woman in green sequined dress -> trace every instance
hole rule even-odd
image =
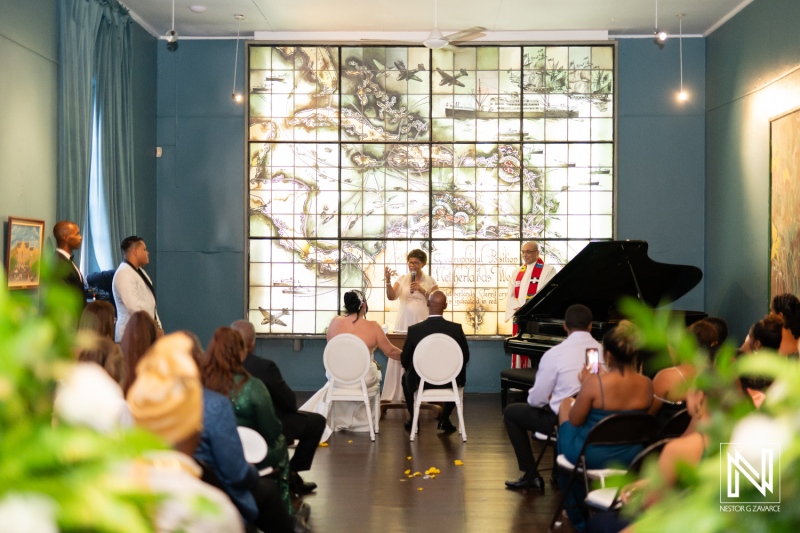
[[[204,384],[208,388],[231,398],[238,424],[255,430],[266,440],[268,447],[267,457],[256,466],[260,469],[270,466],[276,471],[282,499],[290,514],[292,514],[291,496],[289,489],[289,459],[286,441],[282,433],[282,425],[275,412],[272,400],[266,387],[259,379],[253,379],[241,364],[246,355],[244,343],[239,333],[229,327],[220,327],[215,332],[207,350],[207,359],[202,371]]]

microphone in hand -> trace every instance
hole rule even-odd
[[[412,271],[411,276],[411,281],[412,285],[415,281],[416,279],[416,271]],[[413,293],[414,291],[414,290],[412,287],[410,292]]]

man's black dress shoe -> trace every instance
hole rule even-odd
[[[409,420],[405,422],[404,425],[405,430],[410,432],[412,428],[412,420]]]
[[[439,420],[437,426],[437,430],[441,430],[447,433],[452,433],[457,431],[457,427],[452,424],[449,419]]]
[[[542,477],[537,475],[537,476],[526,474],[515,481],[506,481],[505,484],[507,488],[514,490],[530,489],[537,490],[543,494],[545,491],[545,483]]]
[[[317,488],[317,484],[312,482],[305,482],[296,472],[290,474],[290,491],[302,495],[309,494]]]

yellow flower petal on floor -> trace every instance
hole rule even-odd
[[[353,440],[348,440],[348,444],[352,444],[353,442]]]
[[[421,491],[425,490],[421,487],[420,487],[416,490]]]
[[[404,474],[408,475],[409,473],[410,475],[411,471],[412,470],[408,469],[404,471]]]
[[[462,466],[464,464],[463,461],[459,460],[454,460],[454,465],[457,466]]]
[[[411,460],[412,458],[412,456],[407,456],[407,460]]]
[[[432,467],[425,471],[426,476],[427,475],[438,474],[442,472],[438,469],[434,467]]]
[[[327,447],[330,445],[326,442],[323,442],[319,444],[319,447]]]

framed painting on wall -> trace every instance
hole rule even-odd
[[[771,236],[770,259],[770,301],[777,295],[785,293],[800,294],[800,212],[797,208],[800,203],[800,129],[800,107],[771,120],[770,129],[771,156],[770,160],[771,182],[771,217],[770,224]]]
[[[41,259],[44,239],[44,221],[13,217],[9,217],[8,226],[6,258],[7,283],[8,289],[26,289],[35,288],[40,285]]]

